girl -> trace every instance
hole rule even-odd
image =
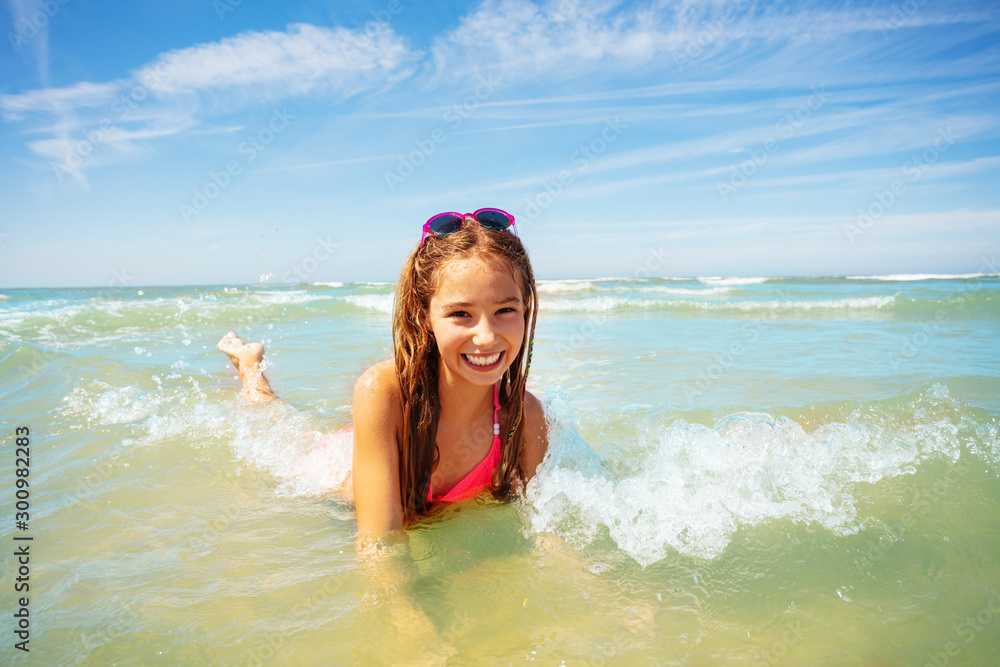
[[[394,358],[372,366],[358,379],[353,392],[353,489],[360,537],[398,532],[440,503],[463,500],[488,489],[497,499],[511,498],[534,474],[547,448],[546,424],[540,403],[526,388],[538,305],[535,285],[527,253],[516,234],[513,216],[498,209],[481,209],[471,214],[441,213],[424,224],[421,241],[407,257],[397,282],[393,320]],[[247,400],[269,400],[275,397],[259,366],[265,352],[259,343],[245,344],[231,332],[218,343],[240,372]]]

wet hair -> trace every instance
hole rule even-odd
[[[501,407],[507,413],[500,433],[505,434],[500,465],[494,471],[491,488],[495,499],[510,499],[516,492],[525,476],[520,467],[524,438],[524,394],[531,357],[538,302],[534,279],[527,252],[520,240],[510,232],[486,229],[477,224],[467,224],[457,232],[442,237],[430,236],[422,246],[418,245],[407,258],[397,279],[393,320],[393,336],[395,369],[400,389],[403,417],[402,438],[398,444],[399,464],[399,484],[404,523],[409,523],[418,516],[426,514],[431,473],[440,456],[436,443],[440,406],[438,383],[440,355],[428,321],[429,304],[440,284],[442,267],[455,260],[478,259],[496,271],[510,272],[520,289],[524,308],[524,333],[518,354],[499,381],[498,394]]]

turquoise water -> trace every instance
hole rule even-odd
[[[10,632],[0,651],[3,664],[467,664],[992,665],[1000,651],[1000,354],[1000,277],[975,275],[778,278],[624,279],[543,281],[530,388],[543,399],[552,425],[549,457],[519,503],[467,502],[412,530],[408,551],[386,566],[406,570],[406,600],[430,626],[427,631],[394,600],[375,594],[355,552],[350,494],[343,490],[350,466],[350,390],[362,369],[390,356],[391,284],[333,284],[0,290],[0,384],[8,458],[0,478],[0,541],[31,534],[31,654],[14,650]],[[240,402],[234,370],[214,344],[229,329],[266,344],[268,376],[284,403],[260,406]],[[28,532],[14,529],[13,433],[19,425],[31,428],[31,518]],[[16,612],[15,563],[2,560],[4,616]]]

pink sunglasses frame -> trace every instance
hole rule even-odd
[[[475,217],[480,213],[490,211],[500,213],[509,218],[510,224],[507,228],[495,231],[501,231],[510,230],[516,236],[518,236],[514,216],[508,212],[497,208],[482,208],[471,213],[445,212],[434,215],[425,222],[422,229],[422,236],[420,242],[421,247],[429,236],[445,236],[449,234],[439,234],[431,230],[430,226],[433,221],[443,216],[456,216],[460,218],[462,222],[460,229],[469,221],[474,221],[481,225]]]

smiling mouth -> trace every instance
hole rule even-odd
[[[503,355],[503,351],[490,355],[472,355],[462,354],[463,359],[472,366],[482,369],[491,369],[499,364]]]

